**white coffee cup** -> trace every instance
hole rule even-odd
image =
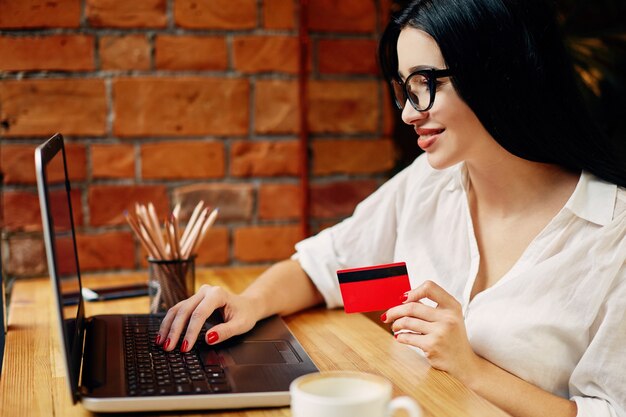
[[[290,386],[292,417],[391,417],[396,409],[405,409],[410,417],[421,417],[422,413],[418,404],[411,397],[397,397],[392,399],[392,386],[388,380],[380,376],[362,372],[342,371],[330,371],[326,372],[308,374],[295,379]]]

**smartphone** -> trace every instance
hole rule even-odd
[[[148,295],[148,287],[147,283],[137,283],[139,284],[134,284],[94,289],[83,287],[81,292],[84,300],[87,301],[101,301],[133,297],[144,296]],[[70,305],[78,303],[78,293],[73,294],[68,294],[64,305]]]

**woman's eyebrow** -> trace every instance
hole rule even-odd
[[[422,70],[428,70],[439,69],[435,66],[431,65],[418,65],[416,66],[411,67],[408,69],[408,73],[411,74],[417,71]],[[404,80],[406,77],[405,78],[400,70],[399,69],[398,74],[398,75],[400,79]]]
[[[434,65],[420,65],[416,66],[409,68],[410,73],[421,70],[437,70],[442,69],[444,68],[440,68]]]

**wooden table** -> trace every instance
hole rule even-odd
[[[383,375],[394,384],[394,395],[411,395],[421,404],[427,417],[504,417],[509,415],[471,391],[446,373],[432,369],[422,357],[409,348],[395,341],[391,334],[365,316],[358,314],[347,315],[341,310],[330,310],[315,308],[285,318],[287,324],[321,370],[358,370]],[[57,333],[56,313],[53,307],[49,279],[18,280],[13,289],[10,310],[5,361],[0,384],[0,415],[5,416],[83,416],[92,414],[79,405],[72,405],[64,373]],[[257,268],[197,270],[197,286],[206,283],[223,286],[238,293],[263,270]],[[122,300],[86,303],[86,315],[109,313],[145,313],[148,309],[147,296]],[[167,413],[168,416],[181,415],[189,416],[268,417],[290,416],[289,407],[284,408],[178,413]],[[145,272],[135,274],[90,276],[83,279],[84,285],[94,287],[147,280]]]

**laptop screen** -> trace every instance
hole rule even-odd
[[[49,274],[56,294],[59,319],[63,336],[61,343],[64,350],[71,391],[76,401],[84,335],[84,304],[80,295],[81,287],[72,213],[70,184],[67,174],[67,168],[62,136],[57,134],[36,149],[35,153],[38,187],[45,243],[47,253]]]

